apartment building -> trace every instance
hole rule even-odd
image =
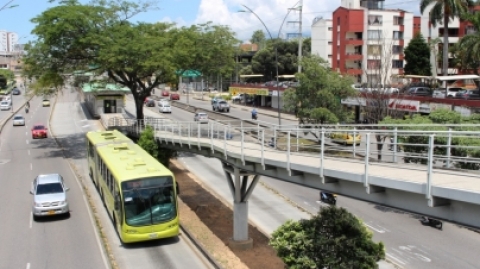
[[[429,40],[439,39],[439,42],[435,50],[432,50],[431,54],[432,74],[443,75],[441,63],[439,63],[438,54],[443,48],[443,42],[444,24],[438,24],[434,27],[429,20],[429,13],[434,5],[432,4],[426,8],[424,12],[421,16],[421,32],[424,37]],[[461,20],[459,18],[455,18],[448,23],[448,42],[450,47],[459,41],[464,36],[475,32],[473,25],[469,21]],[[449,68],[446,75],[450,75],[468,73],[474,70],[460,70],[454,66],[449,66]],[[480,12],[480,6],[474,6],[469,9],[470,13]],[[450,61],[453,57],[450,53],[449,57]]]
[[[311,53],[318,56],[322,58],[328,62],[328,66],[331,67],[332,65],[332,37],[333,39],[332,32],[333,28],[332,27],[332,19],[325,19],[321,17],[318,17],[313,20],[311,31]]]
[[[17,64],[15,59],[18,58],[14,51],[18,51],[18,34],[13,32],[9,32],[5,30],[0,30],[0,69],[10,69],[14,68]]]
[[[312,26],[312,52],[328,59],[333,69],[344,74],[348,74],[356,78],[356,83],[389,84],[392,75],[401,75],[405,64],[403,51],[415,34],[421,31],[421,19],[412,13],[397,9],[386,9],[384,6],[385,0],[342,0],[341,5],[333,12],[331,20],[320,19],[315,21]],[[325,36],[331,36],[331,40]]]

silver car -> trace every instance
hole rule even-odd
[[[0,110],[10,110],[11,108],[11,101],[9,100],[3,100],[5,101],[1,101],[0,104]]]
[[[35,220],[42,216],[47,216],[63,214],[69,215],[69,205],[67,199],[67,191],[70,189],[65,186],[62,176],[58,174],[42,174],[44,175],[39,175],[34,179],[30,193],[34,196],[32,210],[33,217]]]
[[[203,112],[197,112],[194,117],[194,121],[198,121],[200,123],[208,123],[208,114],[207,114]]]
[[[21,115],[15,115],[13,118],[12,123],[13,121],[13,126],[25,126],[25,118]]]

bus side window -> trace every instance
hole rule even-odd
[[[110,173],[108,169],[106,169],[105,181],[108,189],[110,189],[110,179],[109,181],[110,177]]]
[[[114,185],[113,182],[113,178],[110,172],[109,174],[109,188],[112,193],[114,193],[113,186]]]
[[[87,144],[88,142],[88,153],[89,157],[93,157],[94,155],[94,148],[92,144],[88,141]]]

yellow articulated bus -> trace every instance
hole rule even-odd
[[[90,175],[98,190],[122,243],[131,243],[177,236],[179,232],[179,218],[177,198],[178,190],[174,176],[170,170],[119,131],[100,131],[96,132],[87,132],[87,139],[88,159]]]

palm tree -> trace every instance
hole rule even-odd
[[[460,56],[462,64],[468,66],[475,69],[475,73],[478,74],[478,70],[480,61],[480,13],[470,14],[467,13],[462,16],[462,19],[466,20],[472,23],[475,31],[464,36],[460,40],[457,44],[460,52]]]
[[[433,8],[430,10],[429,17],[430,23],[435,27],[439,24],[443,24],[444,28],[443,35],[443,53],[442,74],[447,76],[448,68],[448,25],[450,20],[460,16],[462,14],[467,10],[469,6],[473,5],[473,0],[421,0],[420,5],[420,10],[423,15],[425,9],[429,6],[433,4]]]

